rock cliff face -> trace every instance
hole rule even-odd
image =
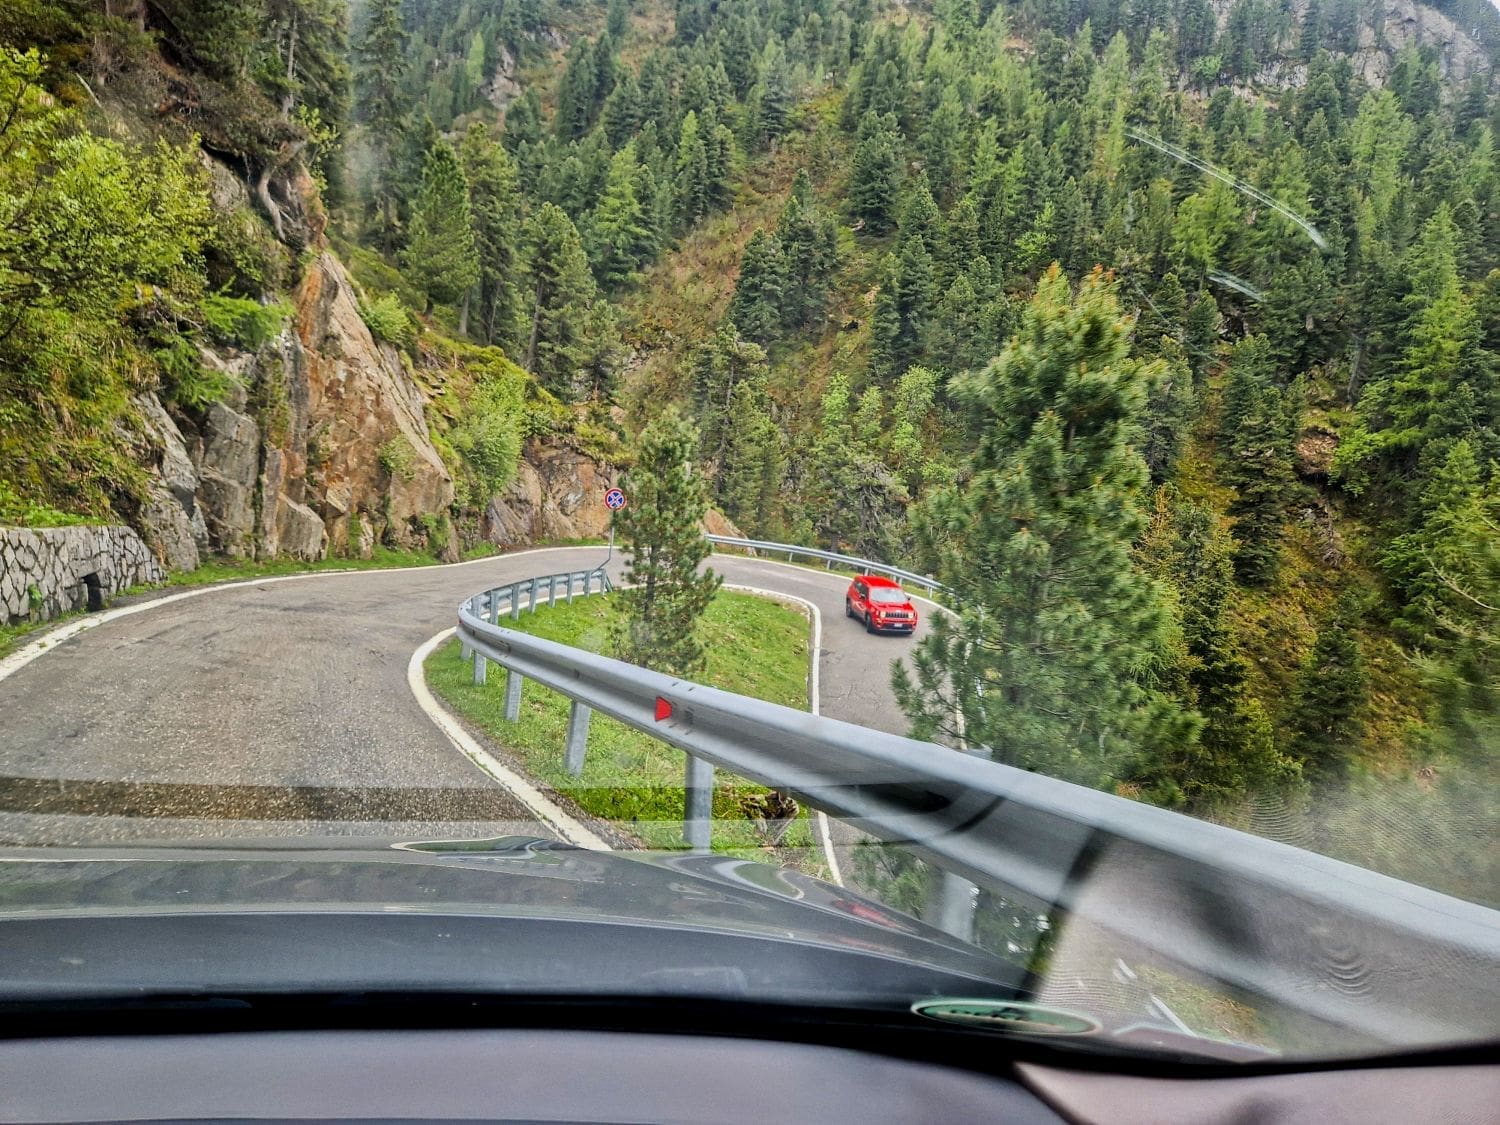
[[[615,481],[614,469],[564,445],[549,444],[533,440],[527,443],[516,477],[505,489],[490,499],[480,530],[488,541],[504,546],[549,540],[595,538],[608,534],[609,514],[603,503],[603,494]]]
[[[262,477],[263,495],[275,501],[262,506],[263,539],[274,553],[297,553],[311,546],[315,521],[335,543],[349,543],[351,529],[361,534],[367,527],[401,546],[415,546],[425,539],[423,520],[443,518],[454,494],[451,477],[430,439],[425,418],[425,400],[393,346],[377,344],[359,314],[352,287],[339,260],[326,250],[306,273],[296,301],[295,338],[285,374],[290,408],[287,432],[268,454]]]
[[[1384,85],[1400,51],[1408,45],[1433,47],[1436,51],[1440,70],[1453,87],[1476,73],[1487,72],[1490,64],[1484,46],[1467,30],[1441,11],[1415,0],[1380,0],[1377,18],[1360,25],[1357,44],[1349,55],[1355,74],[1372,86]],[[1255,80],[1260,86],[1301,87],[1307,82],[1307,67],[1291,44],[1297,43],[1295,34],[1289,38],[1285,56],[1265,62]],[[1212,0],[1220,33],[1226,28],[1236,0]],[[1299,26],[1306,12],[1309,0],[1288,0],[1286,12]]]
[[[352,286],[338,258],[324,250],[308,268],[295,297],[294,316],[280,336],[256,353],[203,351],[201,361],[231,379],[230,393],[204,410],[169,413],[153,394],[136,401],[156,476],[142,521],[157,553],[171,569],[192,569],[207,552],[242,558],[284,556],[317,560],[333,551],[368,555],[377,539],[408,547],[421,546],[446,517],[454,493],[450,476],[427,431],[424,399],[394,348],[376,343],[360,316]]]

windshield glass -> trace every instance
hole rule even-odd
[[[681,992],[897,1009],[941,997],[1038,1003],[1081,1049],[1256,1059],[1358,1056],[1500,1038],[1500,94],[1500,9],[1464,0],[1387,22],[1383,4],[1175,6],[868,0],[253,0],[237,5],[47,1],[0,12],[0,942],[28,942],[0,997],[207,987],[516,988],[597,994]],[[445,911],[475,926],[524,917],[512,959],[450,960],[422,920]],[[253,913],[255,942],[195,961],[180,918]],[[391,943],[303,916],[390,914]],[[76,938],[102,952],[65,973],[59,950]],[[630,930],[595,948],[576,935],[603,920]],[[917,609],[903,590],[849,584],[875,572],[899,574]],[[128,942],[99,919],[140,916]],[[273,972],[245,950],[285,949]],[[307,958],[345,947],[347,966]]]

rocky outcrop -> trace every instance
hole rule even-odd
[[[1363,21],[1349,58],[1355,74],[1374,87],[1384,85],[1401,50],[1409,45],[1434,48],[1442,75],[1454,86],[1476,73],[1486,72],[1490,65],[1484,44],[1444,13],[1416,0],[1377,0],[1380,5],[1376,19]],[[1306,84],[1308,69],[1298,48],[1299,29],[1310,0],[1291,0],[1286,6],[1291,32],[1283,41],[1281,57],[1265,59],[1255,78],[1257,86],[1296,89]],[[1236,0],[1211,0],[1221,34],[1227,26]]]
[[[195,451],[200,478],[200,497],[212,548],[217,553],[234,557],[252,557],[256,554],[254,541],[256,493],[261,457],[261,429],[246,411],[246,397],[242,384],[225,402],[211,404],[201,419]]]
[[[480,530],[486,541],[505,546],[551,540],[598,538],[608,533],[609,513],[603,502],[605,492],[615,483],[615,468],[563,444],[533,439],[527,443],[515,479],[489,501]]]
[[[377,344],[360,315],[353,290],[341,263],[329,252],[322,253],[306,273],[296,301],[295,348],[286,372],[289,409],[288,434],[268,458],[261,487],[274,514],[262,519],[263,528],[275,527],[277,540],[294,528],[307,535],[310,527],[298,506],[317,514],[333,543],[348,544],[354,522],[379,528],[383,538],[408,547],[422,544],[428,520],[445,517],[454,495],[452,479],[430,438],[425,417],[425,400],[394,347]]]
[[[195,568],[203,552],[239,557],[322,558],[333,548],[369,556],[377,540],[414,548],[426,545],[435,528],[446,521],[453,494],[452,480],[428,433],[425,398],[394,348],[376,342],[361,318],[351,284],[340,261],[325,251],[310,266],[296,295],[294,318],[280,335],[258,352],[204,350],[199,358],[231,387],[224,399],[199,410],[166,411],[154,395],[142,395],[136,402],[154,476],[141,521],[156,556],[173,570]]]
[[[727,516],[715,509],[709,509],[700,523],[700,527],[705,534],[737,538],[746,538],[745,533],[731,520]]]
[[[533,439],[527,443],[514,481],[490,499],[479,528],[483,539],[503,547],[549,541],[603,538],[609,533],[610,514],[604,503],[605,492],[616,483],[617,469],[565,443]],[[745,534],[722,513],[710,508],[701,524],[704,533],[740,537]]]
[[[503,44],[499,44],[499,64],[493,77],[481,90],[481,95],[492,104],[497,111],[504,112],[511,103],[521,95],[522,88],[515,78],[516,61],[510,50]]]
[[[164,576],[162,568],[139,534],[127,526],[46,528],[40,530],[0,528],[0,625],[29,620],[45,620],[73,610],[88,607],[97,608],[102,597],[136,585],[159,582]]]
[[[199,565],[202,551],[209,545],[208,533],[198,496],[200,477],[188,451],[185,436],[154,394],[144,394],[135,399],[149,445],[156,451],[155,472],[140,519],[147,539],[159,559],[171,570],[192,570]]]

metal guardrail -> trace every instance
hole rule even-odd
[[[945,587],[930,575],[924,575],[873,560],[789,544],[706,534],[706,539],[716,547],[726,547],[774,555],[786,554],[789,562],[796,556],[818,559],[830,564],[837,564],[865,573],[885,575],[907,584],[925,587],[930,595],[944,591]]]
[[[1494,1035],[1494,1013],[1500,1010],[1500,912],[1294,847],[948,749],[688,682],[500,626],[502,605],[513,615],[576,587],[578,573],[522,581],[472,597],[460,608],[458,633],[482,682],[485,660],[508,669],[507,715],[518,716],[521,682],[528,678],[573,700],[567,750],[570,770],[581,772],[589,715],[596,710],[682,750],[687,754],[688,843],[706,849],[714,766],[786,792],[882,841],[901,845],[949,874],[1003,894],[1027,897],[1065,912],[1062,933],[1097,933],[1136,955],[1147,950],[1155,959],[1275,1009],[1279,1020],[1315,1035],[1331,1026],[1366,1034],[1373,1045]]]

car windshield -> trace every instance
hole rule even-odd
[[[0,12],[0,944],[28,951],[0,974],[0,998],[321,987],[698,995],[896,1011],[941,998],[1037,1005],[1008,1026],[1098,1051],[1250,1060],[1361,1057],[1500,1039],[1500,65],[1500,8],[1478,1],[1312,4],[1003,4],[990,0],[248,0],[244,2],[31,0]],[[439,915],[503,956],[466,959],[423,925]],[[94,959],[64,952],[127,915],[141,927]],[[233,914],[253,919],[197,947],[184,933]],[[849,583],[869,573],[901,578],[858,598]]]

